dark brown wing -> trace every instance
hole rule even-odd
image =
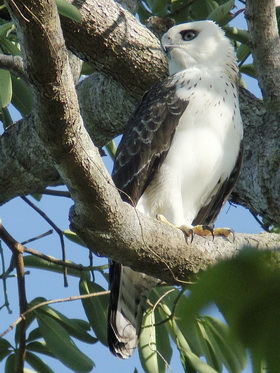
[[[128,123],[117,152],[112,176],[116,186],[125,193],[121,193],[122,199],[130,203],[136,204],[150,182],[154,174],[160,166],[168,153],[175,131],[182,114],[188,105],[188,101],[180,100],[176,93],[176,80],[172,76],[155,86],[145,94],[140,104],[131,118]]]
[[[225,202],[226,202],[234,187],[241,169],[243,154],[243,141],[240,144],[240,149],[238,157],[235,165],[229,178],[224,181],[217,193],[213,196],[211,200],[207,205],[203,206],[194,220],[193,225],[203,224],[210,225],[214,223],[217,217]]]

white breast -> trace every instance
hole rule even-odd
[[[239,111],[236,86],[226,75],[216,76],[206,76],[196,75],[190,79],[186,77],[184,73],[180,73],[177,85],[179,97],[190,102],[181,118],[170,149],[164,162],[159,171],[139,201],[138,207],[145,213],[154,217],[158,214],[162,214],[172,223],[177,226],[184,224],[190,225],[202,206],[207,202],[219,180],[222,181],[229,177],[236,162],[242,137],[242,124]]]

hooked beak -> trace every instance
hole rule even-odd
[[[168,34],[164,34],[162,37],[161,42],[161,47],[163,51],[169,60],[171,57],[170,53],[171,51],[174,47],[171,43],[170,45],[170,38],[166,35]]]

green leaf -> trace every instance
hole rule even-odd
[[[204,326],[208,336],[211,342],[214,347],[213,349],[217,357],[230,372],[240,372],[246,367],[247,361],[247,357],[245,348],[241,345],[239,341],[233,338],[230,334],[230,329],[226,324],[219,320],[213,317],[206,316],[200,319],[200,321]]]
[[[0,107],[0,116],[2,123],[3,121],[4,127],[5,128],[6,128],[10,126],[13,122],[13,121],[8,108],[7,107],[3,108]]]
[[[5,54],[16,55],[20,56],[21,54],[21,52],[19,48],[6,37],[1,37],[0,35],[0,42],[1,48]]]
[[[12,86],[11,75],[9,71],[7,70],[0,69],[0,104],[2,108],[6,107],[10,104],[12,96]]]
[[[54,356],[50,351],[45,341],[41,340],[43,341],[37,341],[29,343],[26,345],[26,349],[29,351],[31,351],[43,354],[47,356],[54,357]]]
[[[5,358],[13,351],[13,347],[6,339],[2,338],[0,338],[0,361],[1,361]]]
[[[140,2],[139,3],[138,12],[139,18],[141,23],[143,23],[153,14],[151,13],[147,10],[146,6],[144,6],[144,3],[142,1]]]
[[[87,248],[87,245],[81,240],[79,236],[72,231],[70,230],[64,230],[63,234],[71,241],[77,244]]]
[[[5,373],[10,373],[15,372],[16,366],[16,354],[14,353],[15,354],[11,354],[7,359],[5,365]]]
[[[251,355],[252,367],[253,367],[252,372],[255,373],[268,373],[267,366],[266,362],[258,357],[258,356],[253,355],[252,357]]]
[[[240,72],[245,74],[254,78],[256,78],[256,73],[255,68],[253,64],[244,64],[246,65],[242,65],[239,69]]]
[[[251,52],[250,48],[246,45],[245,44],[242,44],[238,47],[237,52],[237,57],[238,61],[245,61],[251,53]]]
[[[208,16],[207,18],[216,22],[220,25],[224,25],[228,23],[231,20],[232,16],[230,15],[230,11],[233,7],[235,3],[235,1],[234,0],[230,0],[214,9]]]
[[[172,331],[176,338],[175,340],[181,356],[181,360],[186,372],[213,373],[217,373],[217,371],[207,364],[200,360],[198,356],[197,356],[192,352],[188,343],[175,321],[173,318],[170,322],[172,327]]]
[[[39,202],[40,201],[41,201],[43,195],[39,193],[34,193],[36,194],[30,194],[31,197],[35,199],[35,200]]]
[[[58,322],[62,325],[62,326],[70,335],[79,340],[87,343],[92,344],[97,342],[96,338],[93,337],[89,334],[82,328],[80,326],[75,319],[69,319],[65,316],[56,310],[52,308],[47,306],[42,308],[42,312],[47,314],[52,317]]]
[[[42,360],[39,357],[32,353],[28,351],[26,351],[26,362],[33,368],[38,372],[43,373],[54,373],[54,371]]]
[[[50,262],[38,257],[36,257],[32,255],[25,255],[24,258],[24,263],[26,267],[31,268],[41,269],[54,272],[57,273],[63,273],[63,267],[60,265]],[[71,268],[67,268],[67,273],[72,276],[79,277],[81,276],[81,271]],[[75,264],[75,263],[68,261],[66,262],[71,263]]]
[[[12,101],[13,104],[16,108],[21,114],[23,116],[30,114],[32,111],[32,107],[33,99],[31,91],[27,84],[21,79],[11,74],[13,90]]]
[[[105,146],[111,159],[114,160],[115,158],[116,153],[117,149],[117,147],[114,140],[112,140]]]
[[[188,307],[188,300],[186,296],[182,296],[179,301],[175,311],[174,318],[176,321],[176,325],[180,330],[184,338],[187,342],[190,347],[190,350],[199,357],[204,356],[208,364],[212,367],[217,371],[220,372],[222,367],[218,360],[213,352],[213,348],[208,338],[204,328],[196,316],[191,324],[186,317],[186,307]]]
[[[192,19],[195,20],[201,20],[206,19],[209,14],[216,8],[220,5],[215,1],[212,1],[198,0],[191,4],[191,11]]]
[[[76,372],[89,372],[94,368],[94,363],[84,354],[80,351],[70,337],[66,330],[55,319],[39,309],[35,310],[35,311],[40,329],[48,347],[55,357],[61,361],[65,365]]]
[[[280,361],[280,342],[279,338],[280,330],[280,324],[275,322],[275,320],[280,320],[280,273],[279,269],[280,255],[277,251],[259,251],[251,249],[244,249],[234,258],[220,263],[201,274],[200,280],[193,288],[185,309],[185,316],[191,323],[195,314],[203,307],[211,301],[215,301],[219,307],[228,323],[234,336],[239,339],[244,346],[251,349],[251,353],[254,360],[262,361],[266,360],[269,372],[275,372],[279,371]],[[243,353],[239,358],[243,359]]]
[[[209,355],[208,359],[212,361],[210,358],[211,354],[210,355],[209,347],[202,336],[197,323],[188,324],[186,330],[184,324],[185,322],[184,311],[181,316],[178,310],[178,303],[183,302],[184,304],[186,297],[178,290],[171,287],[161,287],[153,290],[152,293],[155,292],[159,295],[167,294],[167,290],[174,290],[163,297],[160,303],[159,309],[162,316],[162,321],[169,317],[169,321],[164,324],[168,329],[178,348],[181,356],[181,360],[186,372],[190,372],[216,373],[217,371],[203,361],[199,359],[199,356],[205,356]],[[175,313],[173,314],[175,306]]]
[[[86,62],[83,62],[81,71],[81,75],[90,75],[94,73],[94,71],[95,71],[93,66]]]
[[[82,17],[80,11],[73,5],[64,0],[56,0],[56,4],[58,9],[59,14],[60,14],[68,18],[77,22],[81,22],[82,21]]]
[[[10,31],[15,29],[13,22],[8,22],[4,23],[4,24],[0,26],[0,37],[7,37],[7,36],[10,32]]]
[[[107,311],[109,299],[109,294],[101,296],[94,296],[96,297],[82,299],[83,306],[88,319],[93,330],[96,336],[100,342],[107,346],[108,345],[107,338]],[[83,276],[80,281],[79,288],[80,286],[80,294],[87,294],[101,292],[105,290],[97,284],[90,281]]]
[[[40,307],[40,313],[44,313],[48,316],[53,318],[60,323],[63,328],[72,336],[84,342],[91,344],[97,342],[96,338],[92,337],[86,330],[90,330],[90,325],[85,320],[71,319],[68,318],[64,315],[58,311],[51,307],[47,305]],[[30,305],[30,307],[45,301],[45,299],[41,297],[34,299]],[[35,336],[38,334],[37,331]],[[32,314],[34,315],[34,311]]]
[[[79,327],[80,328],[84,330],[85,331],[90,331],[91,329],[89,322],[85,320],[81,319],[76,319],[72,318],[74,319],[70,319],[71,321],[76,323]]]
[[[146,373],[151,373],[155,372],[162,373],[166,371],[169,366],[172,354],[172,350],[168,333],[165,324],[161,324],[157,326],[155,326],[156,323],[162,320],[158,312],[154,312],[152,309],[145,314],[143,319],[142,330],[139,341],[139,353],[141,364],[143,368]]]
[[[34,329],[30,332],[26,341],[29,342],[42,338],[42,336],[41,332],[39,328],[36,328]]]
[[[152,10],[153,15],[163,16],[167,15],[167,0],[153,0],[151,3],[151,1],[149,2],[151,10]]]
[[[247,30],[243,30],[235,27],[224,26],[224,29],[227,37],[229,37],[229,38],[240,42],[247,45],[249,44],[249,34]]]
[[[5,339],[1,337],[0,338],[0,350],[3,349],[9,348],[13,348],[13,347],[10,342]]]

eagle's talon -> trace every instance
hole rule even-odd
[[[227,238],[231,235],[233,236],[233,242],[235,238],[235,233],[233,229],[229,228],[215,228],[213,232],[214,234],[214,236],[218,236],[222,237]]]
[[[190,238],[190,243],[194,242],[193,241],[194,236],[194,232],[193,229],[185,225],[181,225],[183,226],[175,227],[178,229],[182,231],[185,237],[186,242],[188,243],[188,238]]]
[[[206,237],[211,235],[213,239],[214,237],[214,230],[212,226],[206,225],[197,225],[192,228],[194,233],[195,234],[199,236]]]

